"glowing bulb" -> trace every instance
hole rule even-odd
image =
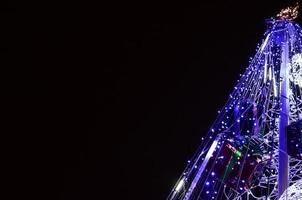
[[[269,68],[269,78],[270,82],[272,78],[272,70],[270,66]]]
[[[177,191],[175,192],[179,192],[179,191],[184,184],[184,180],[183,179],[181,180],[180,181],[177,186],[175,190]]]

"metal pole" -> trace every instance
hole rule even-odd
[[[284,30],[282,36],[283,37],[282,44],[281,66],[280,69],[281,86],[280,101],[281,105],[280,106],[281,110],[280,110],[279,133],[279,156],[278,179],[278,196],[279,198],[288,187],[289,175],[288,170],[289,166],[289,162],[287,152],[286,125],[287,127],[289,121],[288,116],[289,111],[288,106],[289,108],[288,95],[289,86],[288,73],[289,53],[288,34]]]

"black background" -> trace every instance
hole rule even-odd
[[[230,92],[247,66],[249,58],[254,55],[257,43],[261,42],[266,27],[264,20],[274,15],[290,1],[168,1],[130,1],[90,4],[77,1],[33,4],[2,3],[0,20],[4,34],[1,45],[1,63],[0,94],[2,106],[3,125],[7,125],[10,129],[3,140],[8,146],[3,154],[8,156],[8,168],[14,172],[8,174],[8,185],[17,183],[22,187],[29,186],[28,192],[32,193],[40,199],[135,199],[154,200],[166,198],[199,144],[201,137],[205,134],[217,115],[217,111],[224,105]]]

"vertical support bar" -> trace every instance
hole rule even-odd
[[[288,116],[289,111],[288,106],[289,108],[288,95],[289,85],[288,74],[289,52],[288,36],[285,30],[282,36],[283,36],[282,45],[281,65],[280,70],[281,85],[280,106],[281,110],[280,110],[279,133],[279,155],[278,178],[278,197],[280,197],[287,188],[289,184],[289,175],[288,171],[289,165],[289,161],[287,153],[287,146],[286,127],[289,121]]]

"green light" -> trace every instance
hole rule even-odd
[[[235,155],[237,158],[240,158],[242,154],[240,151],[236,150]]]

